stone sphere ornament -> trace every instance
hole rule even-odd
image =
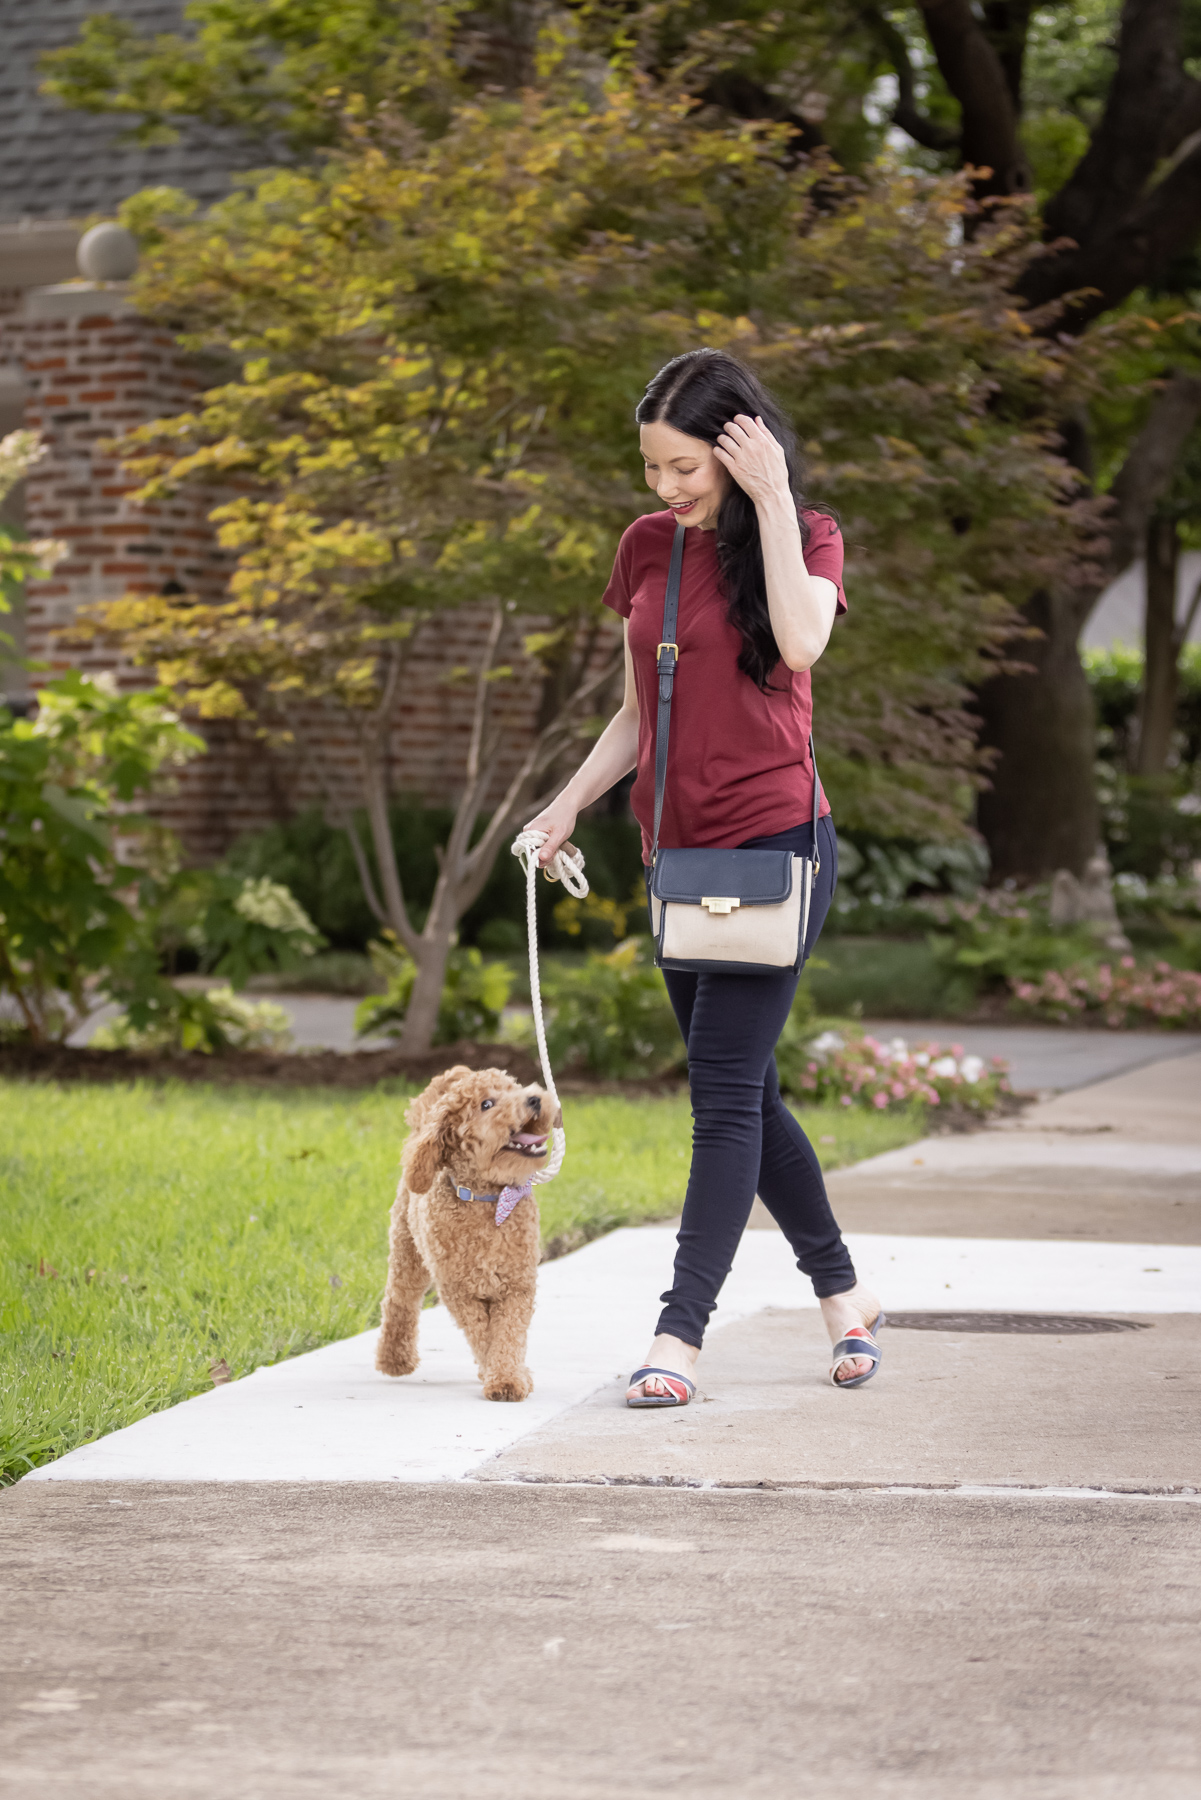
[[[82,236],[77,247],[76,258],[79,271],[87,279],[99,282],[118,282],[128,280],[135,272],[138,261],[138,248],[135,238],[127,228],[114,222],[105,222],[93,226]]]

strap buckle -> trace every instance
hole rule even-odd
[[[674,653],[675,660],[678,661],[680,653],[678,645],[674,642],[667,641],[659,643],[657,650],[657,660],[661,660],[664,651],[669,650]]]

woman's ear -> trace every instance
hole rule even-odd
[[[433,1185],[442,1163],[444,1147],[440,1122],[436,1121],[409,1139],[402,1154],[402,1161],[406,1183],[412,1193],[426,1194]]]

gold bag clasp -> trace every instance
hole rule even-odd
[[[727,914],[740,907],[740,899],[736,897],[706,896],[701,898],[701,906],[707,909],[711,915]]]

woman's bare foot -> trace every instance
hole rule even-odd
[[[832,1344],[837,1343],[851,1326],[863,1326],[870,1329],[880,1312],[880,1306],[874,1295],[857,1282],[853,1289],[820,1299],[821,1310]],[[840,1384],[870,1370],[871,1362],[869,1358],[858,1357],[842,1364],[834,1380]]]
[[[668,1334],[655,1337],[642,1366],[656,1366],[692,1378],[700,1349]],[[627,1389],[627,1398],[641,1394],[648,1396],[665,1395],[669,1392],[663,1380],[658,1375],[652,1375]]]

